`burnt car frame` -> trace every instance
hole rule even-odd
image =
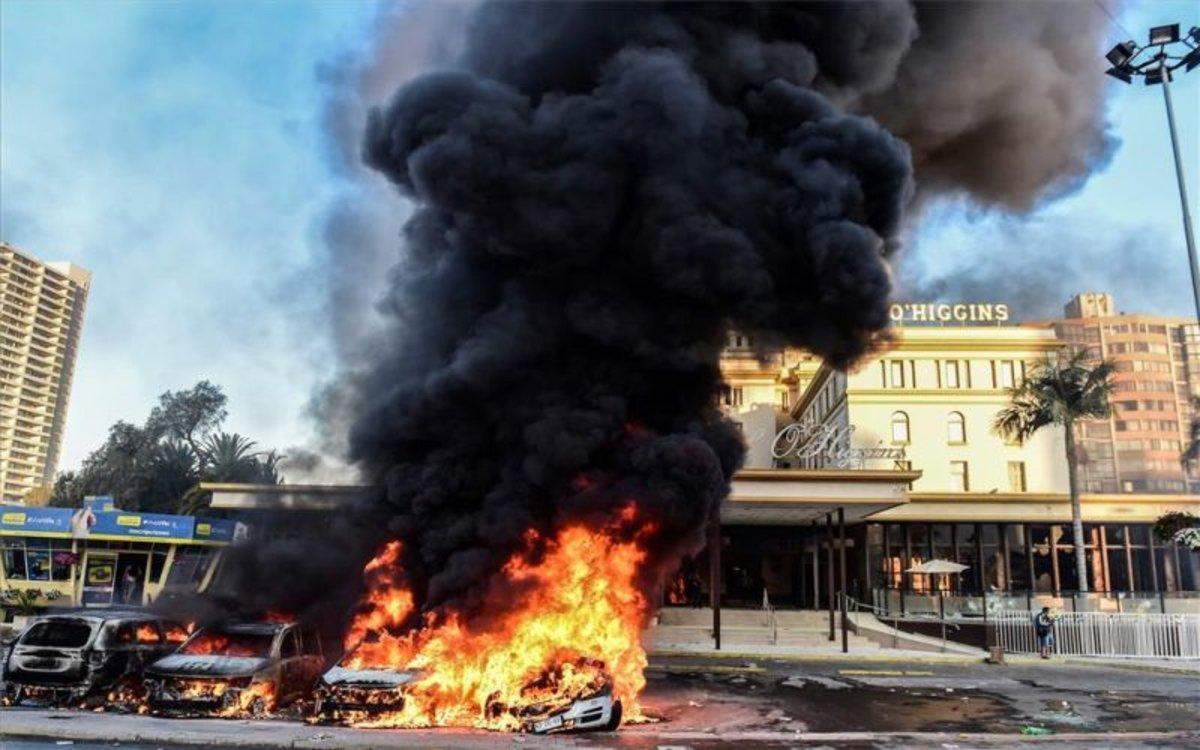
[[[326,664],[318,631],[293,623],[255,622],[216,625],[198,630],[172,654],[145,669],[144,681],[150,710],[156,713],[176,715],[261,715],[308,696]]]
[[[314,694],[314,718],[321,723],[350,723],[362,719],[370,720],[384,714],[403,709],[409,685],[421,677],[420,671],[371,668],[361,669],[348,668],[338,664],[322,675]],[[534,704],[514,712],[520,723],[521,731],[536,734],[616,730],[622,721],[622,707],[620,701],[613,698],[610,683],[606,681],[596,692],[563,705],[545,706]],[[498,714],[510,710],[502,706],[489,705],[487,711]]]
[[[186,635],[181,625],[146,611],[84,610],[40,616],[25,628],[9,650],[4,663],[4,703],[13,704],[28,699],[54,704],[82,702],[118,689],[139,692],[141,675],[145,666],[174,650]]]

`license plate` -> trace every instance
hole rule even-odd
[[[562,716],[560,715],[535,723],[534,727],[535,731],[547,731],[561,726],[563,722]]]

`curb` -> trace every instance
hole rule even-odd
[[[1132,659],[1122,660],[1090,659],[1086,657],[1053,657],[1048,660],[1043,660],[1038,657],[1019,654],[1005,654],[1006,662],[1023,666],[1078,666],[1096,668],[1105,668],[1181,676],[1200,677],[1200,662],[1190,661],[1179,666],[1170,666],[1159,664],[1144,664]]]
[[[763,661],[816,662],[859,662],[864,663],[895,662],[941,664],[982,663],[987,656],[981,652],[978,656],[952,653],[940,654],[906,655],[882,653],[862,654],[825,654],[821,653],[807,654],[771,654],[748,652],[709,651],[648,651],[647,656],[651,660],[650,669],[655,667],[654,660],[663,660],[673,658],[701,658],[734,659]]]

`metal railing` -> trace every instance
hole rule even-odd
[[[1063,612],[1080,612],[1200,615],[1200,592],[1191,591],[1173,592],[1063,592],[1058,595],[1047,593],[990,591],[985,594],[946,591],[925,593],[876,588],[871,592],[874,605],[890,617],[896,612],[902,617],[925,617],[984,621],[997,613],[1039,611],[1044,605]]]
[[[1061,613],[1055,617],[1053,652],[1068,655],[1179,659],[1200,659],[1200,615],[1084,612]],[[1030,612],[1006,611],[991,614],[989,618],[990,642],[1009,652],[1037,653],[1038,647]]]
[[[778,645],[778,619],[775,607],[770,602],[767,590],[763,588],[763,597],[762,608],[767,614],[768,622],[767,622],[770,635],[770,641],[771,645]]]

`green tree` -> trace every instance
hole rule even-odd
[[[155,512],[175,512],[186,493],[200,481],[275,483],[282,481],[277,470],[278,456],[272,451],[260,453],[253,452],[254,442],[238,435],[221,432],[219,428],[226,416],[226,397],[218,386],[202,380],[191,389],[164,392],[142,425],[121,421],[112,426],[104,443],[86,457],[77,471],[63,473],[57,478],[50,502],[54,506],[76,507],[86,495],[111,495],[122,509]]]
[[[1073,353],[1050,356],[1033,367],[1021,384],[1007,390],[1011,403],[997,414],[993,423],[994,431],[1004,437],[1023,442],[1048,424],[1064,427],[1077,578],[1079,591],[1088,591],[1086,558],[1078,481],[1078,456],[1075,439],[1075,426],[1078,421],[1106,417],[1110,414],[1109,396],[1112,390],[1111,377],[1113,365],[1103,361],[1090,367],[1085,363],[1086,351],[1080,350]]]

